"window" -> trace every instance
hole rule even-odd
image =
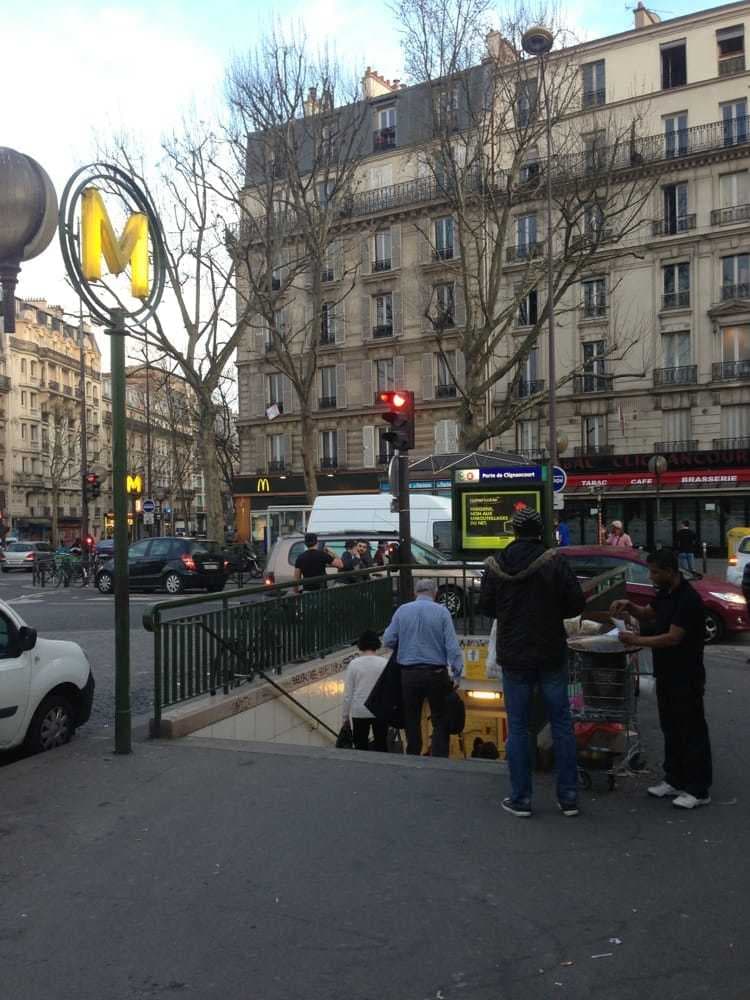
[[[277,372],[267,375],[267,402],[269,406],[276,404],[283,413],[283,377],[282,373]]]
[[[725,327],[721,329],[722,341],[722,363],[750,362],[750,325],[738,325],[740,326]]]
[[[596,341],[590,341],[583,344],[584,373],[583,380],[583,392],[589,392],[604,391],[607,387],[607,380],[605,376],[605,366],[606,343],[603,339]]]
[[[686,42],[682,40],[661,45],[662,89],[670,89],[686,85],[687,77]]]
[[[378,443],[378,464],[386,464],[392,455],[393,449],[391,442],[384,439],[384,435],[390,432],[390,427],[377,427]]]
[[[437,317],[436,315],[436,323],[439,328],[443,329],[454,325],[455,307],[454,284],[451,282],[447,283],[440,283],[434,286]]]
[[[373,361],[374,366],[375,384],[376,392],[391,390],[395,388],[394,371],[394,362],[393,358],[384,358]]]
[[[21,438],[26,441],[27,435],[27,426],[24,422],[21,425]]]
[[[538,179],[540,174],[540,166],[538,152],[535,148],[527,150],[527,159],[521,166],[519,172],[519,180],[521,184],[528,184]]]
[[[519,305],[517,317],[517,326],[534,326],[538,320],[538,294],[536,289],[532,289],[519,300]]]
[[[395,128],[396,124],[396,108],[393,106],[379,110],[377,114],[378,126],[381,129]]]
[[[728,28],[717,30],[718,66],[718,73],[721,76],[745,71],[744,35],[744,25],[740,25]]]
[[[321,319],[320,342],[323,345],[329,345],[335,343],[336,335],[336,320],[335,305],[332,303],[323,303],[321,309]]]
[[[688,147],[688,116],[686,112],[681,112],[664,118],[665,148],[666,158],[672,158],[686,156]]]
[[[21,406],[24,408],[28,407],[27,406],[27,395],[26,391],[22,391],[21,394]]]
[[[606,415],[600,414],[583,417],[582,442],[586,454],[594,454],[604,448],[607,443],[607,434]]]
[[[30,406],[32,410],[38,409],[38,394],[33,392],[30,395]]]
[[[319,433],[320,461],[321,468],[335,468],[337,465],[337,434],[335,430],[326,430]]]
[[[27,368],[27,363],[25,358],[22,358],[20,362],[20,369],[22,374],[26,374]]]
[[[336,407],[336,367],[333,365],[320,367],[320,385],[321,389],[320,402],[321,408],[332,407]]]
[[[520,378],[518,384],[518,394],[519,398],[524,398],[540,390],[541,386],[538,380],[538,348],[534,347],[529,353],[525,361],[519,366],[520,370]]]
[[[374,296],[375,306],[375,326],[373,333],[375,337],[381,337],[392,336],[393,332],[393,297],[391,292]]]
[[[595,318],[605,316],[607,309],[606,279],[602,277],[584,280],[582,283],[583,299],[583,309],[585,318]]]
[[[453,87],[448,90],[441,91],[435,96],[434,103],[435,116],[436,124],[443,128],[455,126],[458,108],[458,87]]]
[[[669,369],[687,367],[691,362],[691,344],[689,332],[664,333],[661,338],[662,346],[663,367]]]
[[[605,60],[592,62],[582,65],[583,91],[583,107],[590,107],[604,104],[606,99],[605,90]]]
[[[436,398],[450,398],[455,397],[457,392],[455,380],[456,366],[456,359],[457,355],[455,350],[452,350],[437,354],[437,377]]]
[[[584,206],[584,234],[588,239],[593,240],[604,237],[605,233],[605,220],[603,207],[598,202],[589,203]]]
[[[750,254],[740,254],[722,258],[722,300],[750,297]]]
[[[688,186],[687,182],[666,185],[662,188],[663,196],[663,233],[668,234],[674,234],[686,231],[690,228],[688,212]]]
[[[721,209],[731,208],[748,204],[748,171],[740,171],[720,176],[720,205]]]
[[[317,187],[318,202],[321,207],[326,207],[332,199],[335,193],[335,182],[330,179],[329,180],[318,182]]]
[[[526,257],[536,248],[537,240],[537,218],[535,213],[530,213],[518,217],[516,221],[517,242],[516,245],[518,257]]]
[[[745,98],[720,105],[724,136],[724,145],[729,146],[747,142],[747,102]]]
[[[527,455],[536,455],[539,451],[539,424],[537,419],[525,419],[517,421],[516,430],[518,451],[522,454]]]
[[[435,232],[435,254],[438,259],[452,259],[454,256],[454,228],[452,215],[436,219],[434,224]]]
[[[723,439],[747,439],[750,435],[750,408],[746,405],[729,405],[721,407],[721,433]]]
[[[273,434],[268,436],[267,440],[268,444],[268,460],[271,468],[283,469],[286,463],[287,453],[286,455],[287,437],[283,434]]]
[[[36,377],[37,373],[37,364],[35,361],[31,361],[30,368],[30,373],[31,377]]]
[[[32,443],[38,443],[39,439],[39,429],[37,425],[32,424],[30,427],[30,439]]]
[[[671,448],[689,446],[692,432],[691,410],[687,409],[680,409],[663,412],[662,417],[663,444]]]
[[[606,161],[605,154],[605,148],[606,138],[603,130],[598,130],[583,137],[584,147],[584,162],[585,168],[588,173],[596,172],[603,169]]]
[[[519,82],[517,89],[517,106],[516,111],[517,127],[522,128],[527,128],[535,117],[537,88],[536,80],[526,79]]]
[[[375,233],[374,243],[375,257],[373,267],[374,272],[391,270],[392,264],[392,239],[390,230]]]
[[[374,135],[374,149],[376,152],[381,150],[394,148],[396,144],[396,108],[393,106],[376,111],[376,127]]]
[[[688,308],[690,304],[690,277],[689,262],[674,264],[663,266],[663,309]]]
[[[328,247],[322,261],[321,272],[321,282],[330,282],[335,280],[334,253],[333,247]]]

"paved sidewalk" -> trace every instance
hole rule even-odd
[[[492,763],[394,759],[352,752],[193,742],[137,744],[132,758],[114,758],[109,735],[81,739],[62,751],[0,769],[0,996],[9,1000],[159,1000],[176,996],[220,1000],[547,1000],[557,997],[627,1000],[740,1000],[750,994],[750,878],[747,861],[749,820],[747,720],[750,707],[750,676],[745,647],[711,653],[709,710],[716,757],[715,805],[689,815],[643,796],[644,779],[624,779],[614,794],[599,788],[583,798],[585,814],[568,821],[555,812],[549,778],[540,780],[533,820],[516,820],[499,810],[504,771]],[[643,698],[645,719],[653,725],[653,701]]]

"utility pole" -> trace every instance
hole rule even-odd
[[[81,538],[85,563],[88,564],[88,549],[85,542],[89,529],[88,488],[86,480],[88,469],[86,396],[85,389],[85,338],[83,326],[83,303],[79,296],[79,348],[80,382],[80,414],[81,436],[81,471],[80,475],[81,487]]]
[[[146,498],[153,498],[152,462],[152,440],[151,421],[150,398],[150,365],[148,349],[148,333],[144,330],[145,359],[146,367],[145,394],[147,463],[146,472],[146,484],[144,492]],[[153,534],[153,525],[149,525],[147,532],[149,536]]]
[[[409,470],[408,452],[398,450],[396,455],[398,474],[398,490],[399,536],[400,589],[400,601],[405,603],[413,599],[413,585],[411,565],[412,560],[411,549]]]

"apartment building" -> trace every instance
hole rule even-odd
[[[89,468],[97,467],[106,454],[100,416],[103,406],[100,350],[92,331],[83,325],[85,379],[81,380],[81,347],[79,330],[65,321],[62,309],[43,300],[16,300],[16,334],[0,333],[0,504],[4,533],[39,539],[50,538],[52,522],[53,478],[58,481],[57,499],[59,536],[70,541],[81,534],[81,398],[85,395]],[[90,530],[100,532],[103,528],[107,499],[104,494],[90,509]]]
[[[712,550],[720,551],[727,528],[750,523],[750,126],[745,45],[750,22],[750,3],[734,3],[664,21],[638,4],[631,29],[553,56],[574,63],[578,79],[580,124],[571,112],[567,134],[579,132],[581,169],[590,173],[607,141],[607,123],[638,114],[631,136],[612,168],[655,179],[639,221],[614,252],[603,243],[559,305],[556,329],[559,434],[568,442],[560,457],[569,474],[566,511],[574,540],[594,541],[597,509],[624,520],[637,544],[669,543],[678,522],[687,517]],[[322,277],[332,296],[320,315],[316,418],[318,487],[323,492],[379,489],[388,457],[375,393],[401,385],[416,392],[419,421],[414,459],[458,449],[456,403],[464,365],[460,334],[465,315],[455,220],[419,159],[419,145],[427,142],[424,86],[404,87],[369,70],[362,83],[371,127],[362,156],[359,190],[348,201]],[[262,527],[267,507],[302,507],[305,501],[297,403],[290,383],[274,363],[272,339],[257,329],[247,334],[238,353],[240,464],[235,501],[247,524]],[[486,402],[488,416],[512,393],[540,400],[484,447],[538,456],[547,436],[544,391],[548,359],[545,333],[517,371],[493,385]],[[544,201],[538,185],[516,188],[504,277],[509,303],[526,262],[543,248]],[[519,304],[515,323],[520,336],[534,326],[543,301],[541,284]],[[424,314],[425,289],[450,321],[438,345]],[[658,481],[648,465],[654,455],[663,455],[668,465]],[[488,58],[502,58],[502,38],[488,36]],[[354,272],[357,276],[344,299],[335,290]],[[305,309],[303,290],[286,308]],[[545,170],[541,150],[541,169],[528,164],[526,180]]]

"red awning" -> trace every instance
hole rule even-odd
[[[661,489],[676,488],[685,489],[710,486],[724,488],[744,484],[750,484],[750,468],[722,469],[679,471],[669,470],[661,475],[659,482]],[[567,489],[595,490],[610,489],[642,489],[650,491],[657,487],[656,477],[649,473],[594,472],[581,474],[567,474]]]

